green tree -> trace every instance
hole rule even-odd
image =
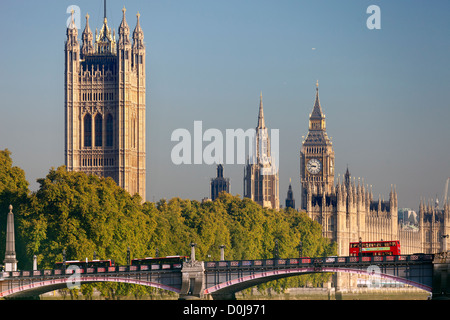
[[[0,226],[3,226],[0,230],[0,257],[4,257],[6,243],[6,218],[9,211],[9,205],[13,205],[13,212],[15,216],[15,229],[18,229],[20,225],[20,213],[24,208],[28,206],[28,196],[29,192],[28,187],[28,183],[25,177],[25,172],[20,168],[16,166],[13,166],[13,161],[11,157],[11,152],[7,149],[3,150],[0,150]],[[26,253],[24,249],[24,241],[20,233],[16,232],[15,241],[16,239],[16,254],[19,261],[19,268],[24,264],[20,263],[26,258]]]
[[[141,198],[137,196],[132,197],[115,183],[111,178],[103,178],[78,172],[67,172],[64,166],[50,171],[46,178],[38,180],[40,188],[32,197],[29,208],[23,212],[23,233],[27,240],[27,251],[29,256],[38,255],[39,267],[52,267],[55,262],[62,261],[62,253],[65,249],[67,259],[92,259],[95,251],[97,257],[102,259],[111,258],[119,264],[126,264],[127,247],[132,247],[135,255],[145,255],[148,251],[148,244],[156,224],[150,215],[142,209]]]

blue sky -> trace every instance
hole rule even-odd
[[[136,21],[135,15],[139,10],[147,53],[147,200],[177,197],[199,200],[209,195],[209,182],[216,170],[214,165],[173,165],[170,156],[175,143],[169,139],[176,128],[185,128],[193,132],[194,120],[203,120],[203,128],[231,129],[256,127],[260,94],[262,90],[266,124],[270,129],[280,129],[280,198],[283,205],[291,177],[295,198],[300,206],[299,158],[302,136],[306,136],[309,116],[314,102],[315,84],[319,79],[321,104],[327,119],[327,133],[332,137],[336,156],[336,172],[343,174],[348,164],[352,176],[364,178],[366,184],[373,185],[374,196],[388,198],[391,184],[397,184],[399,207],[418,208],[420,197],[442,197],[445,179],[450,176],[450,70],[448,60],[450,56],[450,1],[366,1],[234,0],[224,1],[202,0],[163,0],[139,1],[109,0],[107,7],[108,24],[117,30],[122,18],[121,9],[125,4],[128,24],[133,31]],[[2,44],[0,55],[0,147],[12,150],[14,163],[25,170],[32,191],[37,189],[36,179],[46,176],[50,168],[64,165],[64,46],[68,5],[80,6],[83,30],[85,13],[89,13],[91,29],[101,28],[104,1],[72,1],[3,1],[0,5],[0,37]],[[243,165],[225,165],[224,174],[231,179],[231,193],[242,195]],[[381,12],[381,30],[369,30],[366,25],[368,5],[379,5]]]

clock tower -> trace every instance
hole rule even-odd
[[[326,126],[325,115],[323,114],[319,99],[318,81],[316,87],[316,95],[313,109],[309,119],[309,130],[306,138],[302,141],[302,145],[300,159],[301,190],[302,201],[301,208],[306,210],[307,196],[308,189],[317,194],[330,194],[334,185],[334,152],[331,141],[326,132]]]

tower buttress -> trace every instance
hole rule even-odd
[[[135,77],[135,82],[132,89],[135,93],[138,100],[134,101],[135,107],[135,113],[132,113],[130,120],[132,124],[130,129],[136,131],[131,133],[131,148],[136,154],[138,160],[132,174],[138,177],[135,181],[145,181],[146,168],[145,157],[145,152],[146,146],[145,139],[141,139],[140,137],[145,137],[145,132],[146,128],[145,121],[145,95],[146,89],[145,66],[145,56],[144,34],[140,24],[140,13],[136,14],[137,19],[136,26],[133,33],[133,42],[130,59],[132,62],[132,67],[133,77]],[[145,185],[138,184],[136,187],[139,191],[145,192]]]
[[[126,167],[129,160],[129,155],[131,148],[131,137],[132,133],[128,125],[131,121],[130,108],[131,110],[131,92],[130,92],[132,84],[131,71],[131,62],[132,58],[131,49],[131,43],[129,38],[130,30],[125,17],[126,10],[125,7],[122,9],[123,15],[122,21],[119,27],[119,36],[117,48],[118,66],[118,70],[119,88],[118,92],[119,98],[118,123],[119,128],[118,132],[119,136],[118,138],[121,149],[121,153],[119,159],[119,165],[122,167]],[[130,169],[125,170],[119,173],[119,183],[123,185],[126,189],[130,189],[130,180],[126,177],[129,177]]]
[[[125,7],[122,9],[123,15],[122,21],[119,27],[119,31],[118,48],[119,66],[120,72],[125,72],[130,70],[131,64],[131,44],[129,36],[130,36],[130,29],[127,23],[125,15],[126,11]]]
[[[71,21],[66,31],[67,37],[65,43],[65,76],[64,80],[65,86],[65,124],[66,128],[65,135],[65,163],[68,170],[72,170],[79,165],[79,161],[73,155],[79,143],[79,139],[78,134],[80,129],[78,124],[75,120],[79,116],[78,107],[78,100],[79,79],[78,75],[79,69],[80,49],[78,39],[78,31],[74,19],[74,12],[72,9],[71,16]]]

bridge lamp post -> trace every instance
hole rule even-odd
[[[130,249],[131,248],[127,247],[127,264],[129,267],[131,263],[130,254]]]
[[[219,245],[220,251],[220,260],[222,261],[226,260],[224,258],[224,250],[226,246],[225,245],[221,245],[220,247]]]
[[[300,241],[298,246],[297,247],[297,248],[299,252],[299,258],[303,257],[302,256],[302,248],[303,244],[302,241]]]
[[[195,247],[197,244],[192,242],[190,243],[191,249],[191,261],[195,261],[196,260],[195,257]]]
[[[274,259],[279,259],[279,252],[278,243],[278,239],[275,239],[275,245],[274,249],[273,254]]]

